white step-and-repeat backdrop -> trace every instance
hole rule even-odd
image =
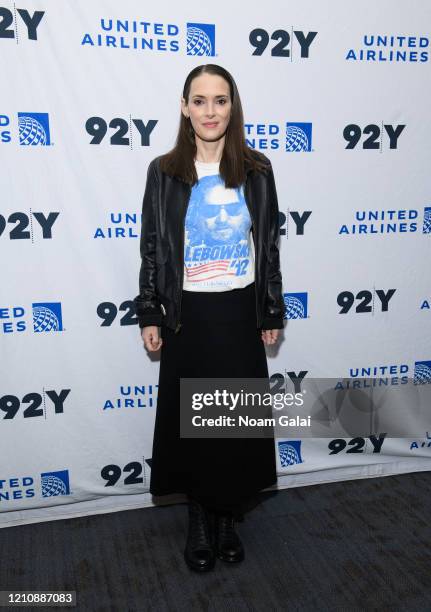
[[[137,0],[46,0],[2,1],[0,8],[1,89],[0,124],[1,180],[0,236],[1,262],[0,336],[1,352],[0,424],[0,527],[153,504],[148,493],[159,362],[144,351],[131,299],[138,293],[140,212],[148,162],[171,147],[178,127],[182,86],[190,69],[202,63],[219,63],[234,75],[243,101],[248,145],[264,152],[272,161],[279,195],[281,252],[287,323],[278,351],[268,350],[269,372],[288,381],[296,376],[346,379],[374,375],[395,386],[409,377],[431,382],[430,302],[431,190],[429,155],[431,133],[429,84],[431,7],[427,2],[318,0],[235,3],[222,0],[208,8],[197,2],[143,3]],[[279,488],[431,469],[431,426],[410,438],[278,439]]]

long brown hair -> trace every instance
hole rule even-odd
[[[225,145],[223,149],[219,170],[227,188],[236,188],[245,183],[246,170],[267,171],[263,155],[247,146],[244,131],[244,120],[240,97],[235,81],[229,72],[219,65],[213,64],[205,64],[196,67],[188,74],[183,89],[183,97],[188,105],[192,80],[204,73],[221,76],[229,84],[232,106],[230,119],[225,136]],[[193,186],[198,180],[194,162],[197,151],[194,130],[191,124],[190,118],[185,117],[181,111],[179,129],[174,147],[167,153],[161,157],[160,164],[161,170],[171,176],[177,177]]]

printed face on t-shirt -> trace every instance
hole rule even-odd
[[[193,186],[185,220],[184,265],[185,269],[184,280],[184,288],[189,290],[220,291],[243,287],[252,282],[254,278],[254,247],[250,232],[252,224],[244,194],[243,186],[235,189],[227,188],[218,171],[218,164],[209,164],[202,166],[197,163],[198,182]]]
[[[205,190],[205,178],[201,182],[201,190],[199,196],[196,200],[193,218],[189,228],[200,240],[204,244],[209,246],[217,244],[232,244],[244,239],[244,233],[249,223],[248,209],[241,191],[233,189],[225,189],[221,183],[209,185]]]

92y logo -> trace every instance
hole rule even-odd
[[[41,231],[43,239],[52,239],[52,229],[55,222],[60,213],[58,212],[51,212],[47,214],[40,212],[33,212],[30,208],[30,215],[23,212],[12,212],[7,218],[0,214],[0,236],[8,234],[11,240],[24,239],[31,239],[34,243],[34,236],[37,225],[39,232]]]
[[[356,124],[350,124],[345,127],[343,131],[343,136],[347,143],[345,149],[355,149],[361,140],[362,136],[365,136],[362,142],[362,149],[378,149],[383,150],[383,136],[385,135],[389,140],[389,149],[398,149],[398,140],[406,125],[402,124],[395,126],[381,122],[381,126],[374,124],[370,124],[362,128]]]
[[[123,467],[116,464],[108,464],[101,469],[101,478],[106,481],[105,487],[111,487],[117,484],[126,485],[145,484],[146,479],[145,466],[145,462],[132,461]],[[128,474],[127,476],[123,477],[123,474]]]
[[[100,144],[104,139],[110,127],[112,131],[109,137],[109,141],[111,145],[118,145],[129,146],[133,150],[134,136],[133,136],[132,123],[134,125],[140,137],[140,146],[150,146],[150,136],[159,120],[150,119],[146,124],[140,119],[132,119],[130,115],[128,120],[119,117],[111,119],[108,124],[102,117],[93,116],[87,119],[85,126],[87,132],[92,138],[89,144]]]
[[[5,395],[0,398],[0,414],[4,413],[3,419],[12,419],[16,417],[21,409],[23,418],[40,417],[46,416],[48,402],[48,398],[53,406],[55,414],[64,414],[64,403],[69,394],[72,389],[62,389],[59,393],[55,390],[44,390],[42,394],[37,392],[28,393],[21,399],[14,395]]]
[[[360,453],[367,452],[369,447],[368,441],[371,443],[372,453],[380,453],[387,433],[382,433],[377,436],[372,435],[367,438],[359,437],[354,438],[349,441],[340,438],[331,440],[328,445],[331,455],[337,454],[344,451],[348,454],[351,453]]]
[[[337,297],[337,303],[340,307],[339,314],[345,314],[349,312],[357,300],[357,304],[354,311],[357,313],[365,313],[374,312],[376,309],[376,296],[380,301],[381,312],[387,312],[389,308],[389,302],[396,291],[396,289],[390,289],[386,291],[381,289],[373,289],[373,291],[367,290],[362,290],[355,294],[349,291],[342,291]]]
[[[293,54],[292,50],[294,39],[300,45],[300,58],[308,58],[310,46],[318,32],[309,31],[306,35],[303,31],[295,30],[290,34],[287,30],[281,29],[274,30],[270,36],[268,31],[262,28],[256,28],[251,31],[249,35],[249,41],[254,48],[252,55],[262,56],[268,46],[270,40],[279,42],[271,47],[271,56],[280,57],[289,57],[292,59]]]
[[[16,13],[20,16],[20,21],[17,17],[14,28],[14,15],[7,7],[0,7],[0,38],[8,38],[12,39],[16,38],[17,44],[22,36],[21,31],[18,36],[18,23],[24,24],[27,30],[27,38],[30,40],[37,40],[37,29],[45,13],[44,11],[34,11],[32,15],[25,9],[16,9]]]
[[[304,211],[300,214],[298,211],[294,211],[288,210],[286,215],[283,211],[279,211],[279,232],[280,236],[284,236],[288,237],[289,231],[289,220],[291,219],[295,227],[291,229],[293,229],[296,235],[304,235],[304,231],[305,225],[312,212],[313,211]]]
[[[136,315],[136,308],[133,300],[126,300],[117,307],[115,303],[106,301],[101,303],[97,306],[97,314],[102,320],[100,326],[105,327],[111,326],[120,312],[126,313],[122,315],[119,320],[120,326],[137,325],[138,323],[138,319]]]

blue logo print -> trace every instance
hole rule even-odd
[[[191,23],[187,23],[187,55],[196,56],[215,56],[215,27],[213,24]]]
[[[431,383],[431,361],[419,361],[415,362],[414,373],[414,384],[427,384]]]
[[[32,303],[34,333],[35,332],[40,332],[63,331],[61,303]]]
[[[285,312],[284,319],[300,319],[307,318],[308,314],[308,295],[305,291],[305,293],[287,293],[283,294],[285,306]]]
[[[425,207],[424,211],[423,232],[423,233],[427,234],[431,234],[431,207]]]
[[[288,123],[286,125],[286,152],[310,152],[312,149],[312,123]]]
[[[278,448],[280,460],[281,467],[287,467],[296,464],[304,463],[301,456],[301,441],[300,440],[296,441],[278,441]]]
[[[61,471],[50,472],[41,474],[41,480],[42,496],[47,497],[63,495],[70,495],[69,477],[68,470],[63,470]]]
[[[19,138],[20,145],[26,146],[29,145],[34,145],[48,146],[51,144],[50,139],[49,120],[48,113],[30,113],[18,112]]]

